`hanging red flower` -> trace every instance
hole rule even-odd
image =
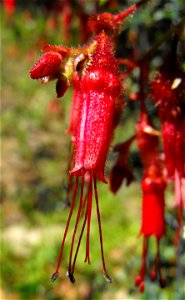
[[[140,272],[135,281],[135,283],[139,288],[142,293],[144,290],[144,285],[146,270],[147,272],[146,260],[148,248],[148,240],[150,236],[155,236],[157,244],[157,248],[155,260],[150,275],[152,280],[158,278],[160,283],[161,287],[165,287],[165,281],[161,274],[160,261],[160,240],[165,233],[164,204],[165,206],[164,198],[164,194],[166,186],[166,183],[162,175],[161,170],[159,164],[156,162],[151,164],[148,168],[142,181],[142,190],[143,194],[142,201],[142,222],[141,226],[140,235],[144,234],[143,243],[143,247],[142,260]]]

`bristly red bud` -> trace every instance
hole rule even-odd
[[[62,61],[62,57],[60,54],[53,51],[49,52],[48,52],[42,55],[33,67],[30,72],[30,77],[33,79],[41,79],[45,77],[51,77],[56,76],[60,69],[60,66]]]

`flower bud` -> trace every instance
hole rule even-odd
[[[41,79],[48,76],[51,77],[55,77],[59,72],[62,59],[61,55],[58,53],[51,51],[52,52],[47,52],[41,56],[30,71],[30,77],[33,79]]]

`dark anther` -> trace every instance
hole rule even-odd
[[[73,274],[69,271],[67,273],[67,277],[68,277],[71,283],[75,283],[75,278]]]
[[[51,276],[51,281],[54,282],[57,278],[59,274],[60,273],[56,272],[52,274],[54,275]]]
[[[104,273],[104,277],[105,279],[108,283],[112,283],[112,281],[111,277],[107,274]]]

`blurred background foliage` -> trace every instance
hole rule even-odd
[[[141,240],[137,236],[140,228],[141,200],[140,182],[142,173],[140,160],[134,144],[132,148],[131,161],[134,167],[136,180],[128,188],[123,184],[117,195],[111,195],[108,185],[98,185],[103,228],[105,252],[109,272],[114,282],[110,285],[105,282],[101,272],[100,250],[97,246],[98,232],[95,208],[92,214],[91,249],[92,264],[88,267],[84,262],[84,240],[78,257],[76,272],[76,284],[72,285],[65,277],[71,232],[68,235],[60,277],[55,283],[50,283],[50,276],[54,270],[68,212],[66,203],[67,163],[69,151],[69,137],[64,133],[67,128],[72,90],[68,91],[62,100],[55,99],[55,87],[53,82],[43,86],[29,78],[29,70],[40,54],[40,49],[47,43],[55,44],[80,45],[85,38],[79,28],[81,12],[87,17],[93,13],[105,11],[119,12],[135,1],[116,1],[100,0],[72,1],[72,17],[68,34],[65,32],[64,19],[66,13],[64,9],[66,1],[61,1],[62,5],[58,12],[54,7],[57,1],[28,1],[18,0],[14,13],[8,14],[1,3],[1,133],[1,219],[1,299],[31,299],[35,300],[88,299],[184,299],[182,271],[176,272],[176,249],[173,245],[173,237],[175,220],[171,211],[173,207],[173,198],[170,186],[167,191],[167,233],[162,242],[162,264],[167,280],[167,286],[164,290],[148,280],[145,293],[141,295],[133,285],[140,266]],[[117,56],[125,58],[134,50],[141,56],[155,44],[171,27],[183,18],[184,0],[158,1],[151,0],[132,16],[128,17],[122,28],[116,47]],[[123,115],[112,144],[126,139],[133,133],[137,115],[137,103],[131,100],[125,108]],[[169,40],[157,50],[151,61],[151,72],[160,66],[167,50],[170,46]],[[129,99],[133,93],[138,91],[138,75],[136,70],[125,83],[125,98]],[[107,175],[116,157],[111,146],[107,166]],[[155,242],[151,238],[149,264],[155,249]],[[148,98],[148,109],[155,118],[155,110]]]

